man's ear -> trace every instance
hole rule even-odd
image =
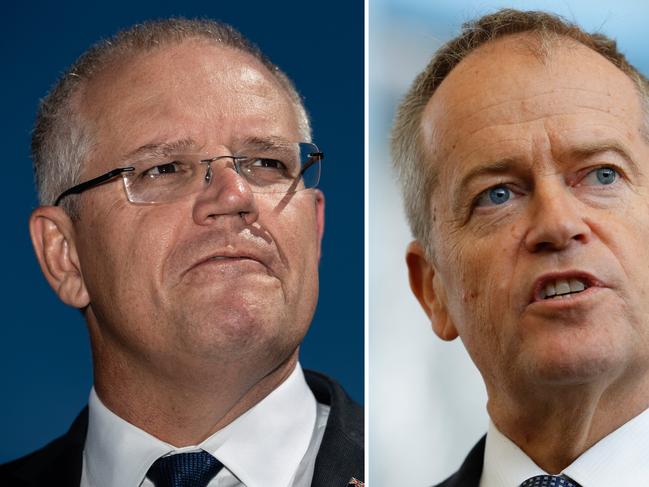
[[[315,190],[316,192],[315,196],[316,214],[317,235],[318,241],[318,261],[320,260],[321,252],[321,247],[325,224],[325,198],[323,193],[319,190]]]
[[[448,341],[458,338],[458,332],[448,312],[444,288],[433,264],[428,261],[423,247],[418,241],[414,241],[409,244],[406,254],[406,260],[409,271],[409,279],[411,289],[431,321],[434,332],[441,338]]]
[[[32,243],[43,274],[52,288],[63,302],[76,308],[85,308],[89,303],[89,296],[82,275],[74,239],[75,235],[74,229],[71,219],[61,207],[43,206],[35,209],[30,216],[29,225]]]

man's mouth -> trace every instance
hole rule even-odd
[[[216,262],[224,264],[244,264],[253,263],[259,265],[264,265],[260,260],[255,258],[248,255],[216,255],[208,258],[202,261],[202,263]]]
[[[225,268],[254,269],[258,270],[262,267],[266,268],[265,264],[259,259],[248,254],[231,254],[223,253],[206,257],[196,262],[182,274],[201,269],[206,266],[216,268],[227,269]]]
[[[571,295],[580,293],[589,287],[590,287],[588,283],[585,279],[575,278],[571,278],[569,279],[561,279],[551,280],[545,283],[543,287],[540,290],[538,296],[540,300],[557,299],[562,299]]]
[[[580,271],[568,271],[564,272],[549,273],[538,278],[534,286],[530,302],[545,302],[557,300],[557,301],[572,298],[592,288],[601,287],[603,284],[595,277],[589,273]]]

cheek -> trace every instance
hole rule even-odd
[[[159,301],[156,290],[160,281],[165,249],[171,248],[173,229],[159,221],[135,221],[116,218],[107,221],[100,221],[93,226],[102,230],[94,236],[87,246],[87,266],[83,267],[89,271],[91,284],[95,301],[102,300],[108,305],[116,300],[121,300],[123,308],[128,308],[128,303],[133,301],[132,296],[145,296],[154,303]]]
[[[305,299],[305,305],[312,300],[311,296],[317,295],[318,277],[318,236],[315,205],[312,195],[298,193],[290,203],[280,212],[269,213],[273,217],[265,222],[274,238],[278,250],[287,269],[287,281],[283,284],[289,301],[296,301]]]
[[[620,275],[617,286],[623,294],[622,298],[627,303],[628,311],[640,316],[636,319],[643,328],[647,328],[645,322],[649,312],[649,206],[644,200],[634,205],[628,205],[623,212],[608,212],[604,215],[600,215],[596,221],[591,222],[591,227],[599,240],[603,243],[612,265],[617,266],[610,271]]]
[[[488,303],[505,299],[510,289],[511,278],[517,255],[519,232],[514,224],[502,229],[496,234],[488,237],[476,238],[472,236],[463,236],[447,247],[448,256],[445,274],[449,276],[461,304],[466,310],[466,306],[484,306]]]
[[[267,229],[272,236],[279,250],[285,257],[288,264],[312,260],[312,256],[317,250],[317,229],[315,205],[312,195],[297,192],[285,206],[275,205],[267,210],[260,208],[260,218],[259,223]]]
[[[507,346],[507,335],[513,332],[508,324],[512,317],[512,297],[516,295],[514,287],[514,274],[520,242],[520,230],[514,225],[508,225],[501,228],[495,235],[479,238],[463,235],[448,247],[444,275],[448,276],[448,303],[451,316],[467,349],[476,363],[480,364],[498,354]]]

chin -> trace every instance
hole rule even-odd
[[[579,323],[551,323],[529,328],[516,348],[510,350],[510,356],[514,357],[521,369],[526,371],[527,376],[538,379],[541,383],[561,385],[590,383],[616,376],[629,366],[633,358],[636,338],[624,331],[629,328],[622,323],[594,320],[583,320]]]
[[[239,362],[253,360],[271,362],[290,355],[299,344],[304,333],[296,327],[296,320],[287,317],[268,304],[246,305],[242,303],[231,303],[224,307],[215,305],[194,309],[192,313],[176,323],[183,323],[176,328],[183,347],[196,357],[202,357],[206,360],[222,362]]]
[[[528,373],[537,378],[540,383],[548,385],[575,385],[593,383],[616,375],[623,367],[624,360],[611,349],[604,350],[600,349],[588,350],[576,346],[570,351],[556,349],[543,351],[536,359],[528,363]]]
[[[192,314],[179,331],[189,341],[193,342],[194,349],[219,350],[230,349],[241,353],[254,346],[256,342],[262,342],[277,334],[279,330],[269,317],[246,309],[231,308],[224,312],[213,312],[207,309]]]

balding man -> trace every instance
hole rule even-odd
[[[649,481],[649,464],[645,459],[649,434],[649,252],[649,177],[648,84],[644,76],[628,63],[610,38],[586,33],[574,25],[546,13],[503,10],[467,24],[460,35],[441,48],[413,84],[400,107],[393,132],[393,158],[400,175],[410,224],[416,239],[406,251],[411,288],[430,319],[435,333],[445,341],[460,337],[484,379],[488,396],[489,430],[454,476],[439,485],[471,487],[646,485]]]
[[[290,79],[232,27],[207,20],[173,19],[139,24],[89,49],[61,79],[40,106],[33,137],[33,155],[41,205],[30,217],[31,236],[43,273],[62,301],[84,312],[93,351],[94,384],[89,403],[67,434],[35,453],[0,468],[2,485],[121,486],[343,486],[363,478],[363,413],[334,382],[320,374],[302,371],[298,362],[298,349],[312,319],[318,294],[318,267],[324,223],[324,197],[317,187],[323,154],[311,140],[310,120]]]

